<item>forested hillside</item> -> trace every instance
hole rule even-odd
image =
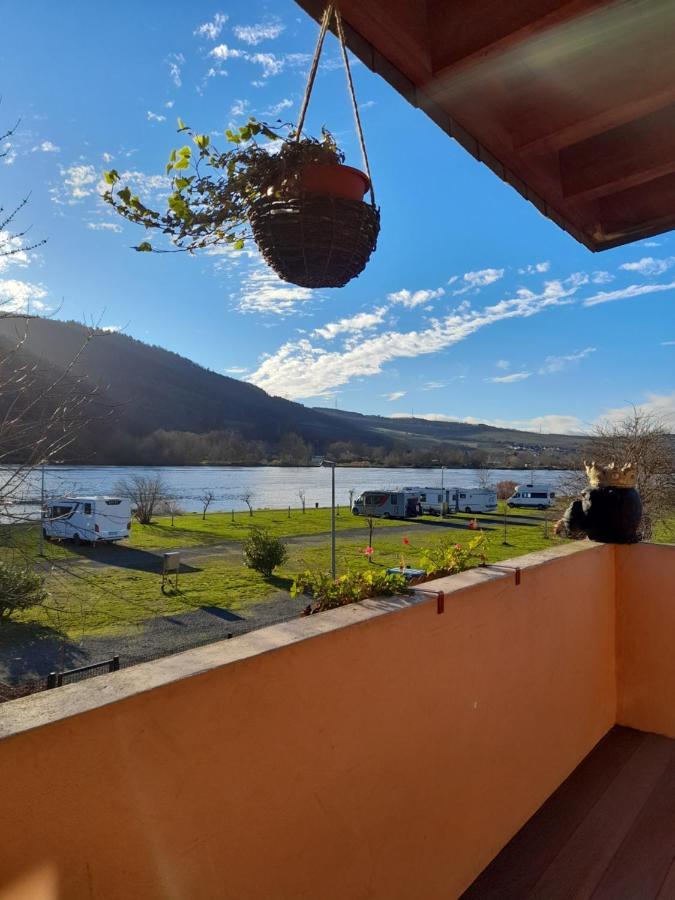
[[[566,464],[579,441],[568,436],[536,435],[460,423],[440,423],[417,419],[397,420],[327,409],[314,409],[267,394],[256,386],[212,372],[168,350],[142,343],[123,334],[91,330],[81,324],[50,319],[5,317],[0,320],[0,379],[7,384],[8,375],[23,371],[33,373],[24,392],[0,391],[0,415],[18,405],[35,403],[35,415],[45,416],[59,389],[39,397],[54,382],[90,396],[90,417],[68,448],[65,461],[81,463],[171,465],[211,463],[216,464],[307,463],[313,452],[328,453],[344,463],[368,462],[384,465],[469,465]]]

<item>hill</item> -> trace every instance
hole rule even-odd
[[[512,464],[519,454],[557,454],[558,463],[575,451],[579,440],[570,436],[534,434],[455,422],[433,422],[421,419],[395,419],[322,408],[311,408],[268,394],[253,385],[210,371],[175,353],[117,333],[91,330],[79,323],[40,318],[0,318],[0,376],[18,368],[40,372],[42,386],[58,379],[84,394],[97,390],[97,413],[79,434],[67,453],[69,461],[102,464],[182,465],[206,462],[248,464],[264,462],[307,463],[312,451],[331,453],[342,462],[363,460],[386,465],[445,464],[449,465]],[[12,393],[0,392],[0,415],[6,413],[12,400]]]

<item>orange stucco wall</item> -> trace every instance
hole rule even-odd
[[[675,545],[640,544],[616,548],[617,609],[617,664],[619,693],[618,722],[638,729],[660,733],[675,738]]]
[[[433,599],[348,626],[348,608],[286,626],[296,630],[295,641],[0,740],[0,898],[173,898],[244,900],[363,900],[367,898],[445,900],[457,896],[615,722],[616,698],[613,548],[598,546],[569,553],[539,566],[522,558],[522,581],[475,572],[455,577],[451,586],[470,585],[447,595],[442,616]],[[168,663],[164,660],[104,677],[114,686]],[[325,633],[297,641],[297,629],[320,626]],[[60,689],[64,699],[95,688],[85,685]],[[29,709],[30,698],[14,702],[16,711]]]

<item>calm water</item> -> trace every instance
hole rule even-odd
[[[297,507],[301,505],[299,491],[305,491],[307,507],[330,505],[331,473],[329,468],[307,467],[137,467],[45,467],[45,496],[50,497],[81,495],[114,494],[119,480],[132,475],[160,475],[171,495],[177,498],[184,512],[201,511],[200,496],[205,490],[214,491],[216,498],[208,510],[242,510],[247,508],[242,496],[250,491],[253,507],[261,508]],[[349,490],[354,489],[354,498],[367,489],[393,489],[405,486],[435,486],[441,483],[440,469],[384,468],[336,468],[336,500],[339,505],[349,505]],[[447,469],[442,473],[445,486],[469,487],[477,485],[477,472],[465,469]],[[40,473],[35,471],[17,491],[16,499],[38,503],[40,499]],[[491,481],[511,480],[521,483],[529,481],[533,473],[521,470],[490,469]],[[557,485],[568,473],[564,471],[542,471],[534,473],[534,483]],[[0,485],[7,480],[0,475]]]

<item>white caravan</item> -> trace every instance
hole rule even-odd
[[[484,513],[496,511],[498,507],[496,491],[492,489],[470,488],[462,488],[456,487],[444,488],[438,487],[408,487],[403,490],[418,493],[422,514],[441,515],[450,512]]]
[[[417,492],[405,489],[397,491],[366,491],[353,503],[352,514],[357,515],[385,518],[412,518],[419,514],[419,497]]]
[[[534,508],[542,510],[550,507],[555,503],[556,495],[555,491],[548,485],[540,485],[524,484],[518,486],[507,502],[509,508],[519,507],[524,508]]]
[[[132,513],[130,499],[101,496],[51,499],[42,510],[42,521],[43,535],[47,538],[68,539],[78,544],[84,541],[92,542],[115,541],[128,538],[130,533]]]

